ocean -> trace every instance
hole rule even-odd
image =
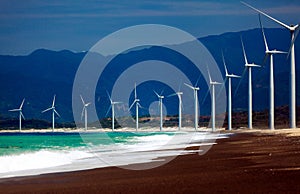
[[[84,132],[80,133],[66,132],[43,132],[29,133],[23,132],[21,133],[0,133],[0,178],[34,175],[57,172],[62,172],[116,166],[127,169],[134,170],[141,170],[153,168],[163,165],[179,155],[194,153],[204,154],[202,147],[206,149],[214,144],[215,139],[227,137],[219,134],[204,132]],[[183,149],[193,146],[200,146],[199,150],[188,151]],[[148,164],[146,165],[138,165],[140,164]]]

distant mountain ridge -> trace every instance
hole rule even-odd
[[[42,110],[50,106],[54,95],[57,94],[57,102],[56,106],[58,111],[61,115],[60,122],[68,122],[73,121],[72,106],[72,85],[78,67],[86,53],[84,52],[75,53],[67,50],[58,51],[54,51],[43,49],[39,49],[26,56],[16,56],[0,55],[0,117],[17,117],[17,115],[8,111],[8,110],[19,106],[23,98],[26,98],[23,112],[26,118],[33,118],[50,120],[50,114],[41,114]],[[229,71],[237,74],[241,74],[244,68],[244,64],[241,46],[240,36],[242,36],[247,54],[249,62],[262,63],[264,56],[264,45],[260,28],[239,32],[231,32],[218,35],[204,37],[198,39],[204,44],[214,57],[223,74],[224,69],[221,57],[221,50],[223,50]],[[284,56],[275,56],[275,106],[285,105],[289,103],[289,60]],[[269,83],[268,64],[268,60],[264,68],[255,69],[253,73],[253,86],[254,110],[262,110],[268,108],[268,87]],[[265,29],[270,49],[274,48],[285,51],[289,50],[290,36],[289,32],[284,29]],[[233,108],[235,111],[240,110],[246,110],[247,106],[247,76],[245,76],[239,90],[234,98]],[[104,117],[106,113],[109,103],[106,93],[102,93],[100,89],[96,94],[105,99],[100,106],[106,107],[98,110],[100,117]],[[133,51],[129,54],[138,54],[140,56],[152,49],[155,51],[155,48],[147,48],[137,51]],[[296,65],[300,62],[300,55],[298,47],[299,43],[299,38],[296,42]],[[300,104],[300,86],[297,75],[297,104]],[[201,110],[201,114],[209,114],[209,109]],[[233,88],[234,90],[239,81],[233,81]],[[299,74],[299,65],[296,66],[298,76]],[[159,56],[159,51],[154,53]],[[174,102],[175,108],[178,102]],[[170,112],[176,113],[176,109]],[[203,93],[199,98],[203,98]]]

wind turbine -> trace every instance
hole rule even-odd
[[[214,81],[212,81],[211,76],[207,65],[208,76],[209,76],[210,85],[212,89],[212,93],[211,108],[212,125],[212,131],[215,131],[215,85],[220,85],[221,83]]]
[[[55,106],[55,101],[56,95],[54,95],[52,106],[47,109],[46,108],[43,112],[42,110],[42,113],[48,112],[46,111],[52,110],[52,132],[54,132],[55,122],[55,114],[60,117],[59,113],[56,111]]]
[[[13,109],[8,111],[15,112],[19,112],[19,130],[21,133],[22,123],[22,117],[25,121],[25,118],[22,112],[22,108],[25,100],[25,98],[24,98],[19,108],[20,109]]]
[[[121,102],[116,102],[112,100],[108,92],[107,93],[110,100],[110,104],[111,103],[109,108],[107,112],[107,114],[111,107],[112,111],[112,131],[114,131],[115,127],[115,111],[114,106],[117,104],[123,103]]]
[[[229,74],[226,66],[225,59],[222,51],[222,57],[225,70],[225,75],[227,80],[228,78],[228,130],[232,130],[232,100],[231,83],[231,79],[234,78],[240,78],[240,76],[233,74]],[[226,80],[225,81],[226,83]]]
[[[139,107],[141,107],[140,103],[139,105],[140,99],[137,98],[136,83],[135,84],[135,90],[134,88],[135,95],[135,99],[129,108],[129,110],[133,107],[134,103],[136,107],[136,131],[138,130],[138,126],[139,122],[138,123],[139,114],[138,109],[139,111]]]
[[[198,118],[199,120],[198,113],[198,90],[200,90],[200,88],[196,86],[192,86],[188,84],[184,83],[187,87],[191,88],[194,92],[194,105],[195,117],[194,126],[196,131],[198,127]]]
[[[260,67],[260,66],[253,63],[248,63],[248,62],[245,50],[244,45],[242,38],[241,39],[241,40],[243,52],[245,63],[245,68],[243,74],[243,76],[245,72],[248,68],[248,128],[251,129],[252,129],[252,67]]]
[[[85,102],[82,97],[80,94],[80,97],[83,104],[82,115],[81,113],[81,118],[82,120],[84,114],[85,119],[85,131],[86,131],[88,127],[87,126],[87,107],[92,103],[85,103]]]
[[[269,50],[269,49],[264,31],[261,21],[260,15],[259,14],[259,19],[260,25],[262,32],[265,45],[265,58],[264,62],[269,56],[270,58],[270,87],[269,85],[270,93],[270,101],[269,118],[269,127],[270,129],[274,129],[274,79],[273,62],[273,55],[276,54],[285,54],[286,52],[275,50],[277,49]]]
[[[299,24],[295,25],[290,25],[290,26],[276,19],[261,11],[246,3],[242,1],[241,3],[261,14],[265,16],[282,26],[290,31],[291,35],[291,44],[290,48],[289,53],[291,56],[291,63],[290,82],[290,128],[296,128],[296,83],[295,64],[295,50],[294,43],[299,33]]]
[[[162,101],[164,98],[164,96],[160,95],[156,92],[154,90],[154,92],[158,98],[159,99],[160,113],[160,131],[162,131],[163,125],[163,105]]]
[[[179,119],[178,117],[178,129],[180,132],[182,125],[182,98],[183,92],[182,92],[179,91],[175,93],[168,96],[169,97],[177,95],[178,97],[179,102],[178,109],[179,113],[178,114]]]

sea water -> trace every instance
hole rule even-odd
[[[146,163],[156,161],[161,161],[163,157],[182,155],[191,153],[196,151],[185,151],[184,148],[190,146],[200,146],[206,144],[208,139],[223,138],[217,134],[181,132],[140,132],[136,133],[130,132],[99,132],[73,133],[69,132],[49,133],[0,133],[0,178],[41,174],[55,172],[61,172],[97,168],[112,166],[121,166],[133,164]],[[213,140],[207,144],[213,144]]]

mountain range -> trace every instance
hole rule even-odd
[[[61,116],[58,122],[71,122],[74,120],[72,110],[72,90],[74,78],[77,70],[87,52],[80,52],[77,53],[66,50],[58,51],[54,51],[43,49],[39,49],[26,56],[16,56],[0,55],[0,119],[11,118],[17,118],[16,113],[8,112],[9,109],[18,108],[23,98],[26,98],[23,111],[26,118],[33,118],[46,120],[50,120],[50,113],[41,114],[41,111],[51,106],[54,93],[57,96],[56,107]],[[253,29],[245,31],[224,33],[220,35],[209,36],[198,39],[210,52],[216,61],[223,74],[225,74],[222,60],[221,51],[223,51],[230,72],[241,75],[244,69],[244,60],[241,45],[240,37],[242,35],[249,62],[258,64],[262,64],[264,57],[264,46],[261,29]],[[286,56],[275,56],[275,105],[280,106],[289,104],[289,75],[290,63]],[[253,110],[263,110],[268,108],[269,100],[268,88],[269,84],[269,66],[267,61],[264,67],[253,70]],[[161,59],[168,58],[169,62],[172,63],[180,59],[169,56],[173,53],[154,47],[131,51],[124,56],[120,56],[113,62],[117,65],[131,64],[137,61],[141,61],[150,53],[157,59]],[[266,34],[270,49],[275,48],[278,50],[288,51],[290,42],[290,33],[284,29],[274,28],[276,29],[265,29]],[[247,75],[245,75],[237,92],[233,99],[233,111],[242,111],[247,109]],[[103,86],[97,86],[96,94],[103,100],[100,102],[94,102],[97,106],[97,111],[100,118],[107,116],[107,112],[109,105],[109,100]],[[105,80],[109,85],[117,74],[111,69],[107,69],[109,75]],[[300,105],[300,86],[298,76],[297,79],[297,104]],[[176,114],[177,110],[177,102],[168,102],[173,103],[171,107],[170,114]],[[296,42],[296,65],[300,56],[300,49],[297,48],[299,44],[299,38]],[[209,115],[210,110],[210,106],[204,106],[201,110],[201,114]],[[144,103],[143,106],[149,107],[152,101],[157,100],[155,96]],[[233,92],[238,84],[239,80],[233,80]],[[199,96],[199,102],[204,98],[205,93],[203,91]],[[140,93],[147,93],[147,89],[140,88]],[[186,69],[187,73],[194,74],[193,70]],[[297,75],[299,75],[299,66],[296,66]],[[142,114],[147,115],[148,111],[142,111]],[[159,88],[159,83],[154,83]]]

